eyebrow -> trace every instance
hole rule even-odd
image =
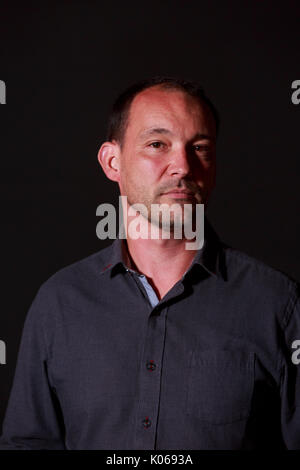
[[[140,133],[139,138],[140,139],[150,136],[154,134],[166,134],[173,135],[173,133],[169,130],[165,128],[159,128],[161,127],[157,128],[150,128]],[[213,137],[207,134],[200,133],[196,133],[194,137],[190,140],[209,140],[214,141]]]

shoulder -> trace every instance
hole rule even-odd
[[[37,297],[37,300],[50,307],[53,306],[57,308],[68,305],[75,308],[78,304],[79,298],[85,297],[90,298],[99,290],[105,278],[100,274],[109,262],[112,250],[112,243],[110,245],[94,253],[59,270],[50,277],[40,286]]]
[[[224,243],[222,243],[224,253],[225,253],[227,267],[232,275],[240,275],[242,274],[250,276],[258,276],[260,280],[270,281],[272,283],[277,282],[288,285],[297,285],[298,281],[296,280],[287,273],[275,267],[270,265],[255,257],[251,256],[244,252],[236,249]]]
[[[256,258],[225,244],[222,243],[227,273],[227,278],[230,285],[236,286],[240,289],[240,293],[244,293],[246,299],[251,299],[253,303],[256,301],[266,306],[266,311],[269,305],[281,312],[281,319],[283,323],[292,310],[300,295],[300,283],[290,275]]]

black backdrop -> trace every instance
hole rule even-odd
[[[208,213],[213,226],[225,242],[252,255],[300,280],[299,171],[300,167],[299,142],[300,105],[292,103],[292,82],[300,79],[299,34],[300,6],[298,1],[231,1],[155,0],[150,2],[131,2],[59,1],[16,4],[12,1],[0,3],[0,79],[6,83],[6,105],[0,107],[1,197],[1,302],[0,339],[6,343],[6,364],[0,365],[0,429],[12,383],[19,344],[25,316],[39,286],[55,271],[104,247],[111,242],[98,240],[96,236],[96,207],[103,202],[117,203],[118,186],[106,179],[97,162],[97,151],[105,135],[107,115],[114,99],[121,90],[136,80],[158,74],[181,76],[199,80],[219,110],[222,122],[218,144],[218,163],[217,186],[210,203]]]

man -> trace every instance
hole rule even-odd
[[[155,225],[159,238],[117,238],[109,247],[56,273],[40,289],[26,319],[13,386],[3,426],[2,448],[39,449],[247,449],[267,448],[300,449],[300,404],[299,371],[293,348],[300,337],[299,285],[284,274],[222,243],[205,216],[203,248],[186,250],[186,237],[175,238],[174,233],[180,210],[189,204],[192,210],[182,221],[195,221],[197,203],[207,205],[216,178],[216,139],[219,121],[214,106],[197,85],[187,81],[168,78],[155,78],[133,85],[116,100],[110,120],[107,141],[101,146],[98,159],[107,177],[118,183],[123,201],[124,224],[135,218],[130,209],[136,204],[142,204],[143,231]],[[169,208],[174,202],[180,206],[170,215],[169,238],[161,236],[167,230],[160,217],[150,218],[152,204],[166,204]]]

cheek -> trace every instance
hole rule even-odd
[[[120,186],[131,192],[135,190],[145,193],[145,191],[148,193],[151,187],[154,187],[161,177],[164,171],[162,163],[162,158],[151,158],[141,153],[135,153],[133,158],[127,158],[126,162],[120,172]]]
[[[144,188],[147,187],[148,173],[145,169],[141,169],[139,165],[135,164],[128,168],[124,169],[120,176],[120,187],[124,192],[132,197],[139,197],[139,195],[144,193]]]
[[[134,173],[136,177],[137,178],[141,178],[141,182],[146,181],[153,181],[157,178],[158,178],[162,171],[162,164],[160,160],[159,159],[155,159],[141,158],[138,163],[135,164],[134,169],[134,171],[132,168],[132,173]]]
[[[213,189],[215,185],[216,180],[216,176],[215,171],[212,171],[208,173],[206,181],[207,189],[209,191]]]
[[[216,169],[216,168],[213,162],[204,162],[202,166],[202,174],[206,179],[210,180],[214,178],[215,177]]]

